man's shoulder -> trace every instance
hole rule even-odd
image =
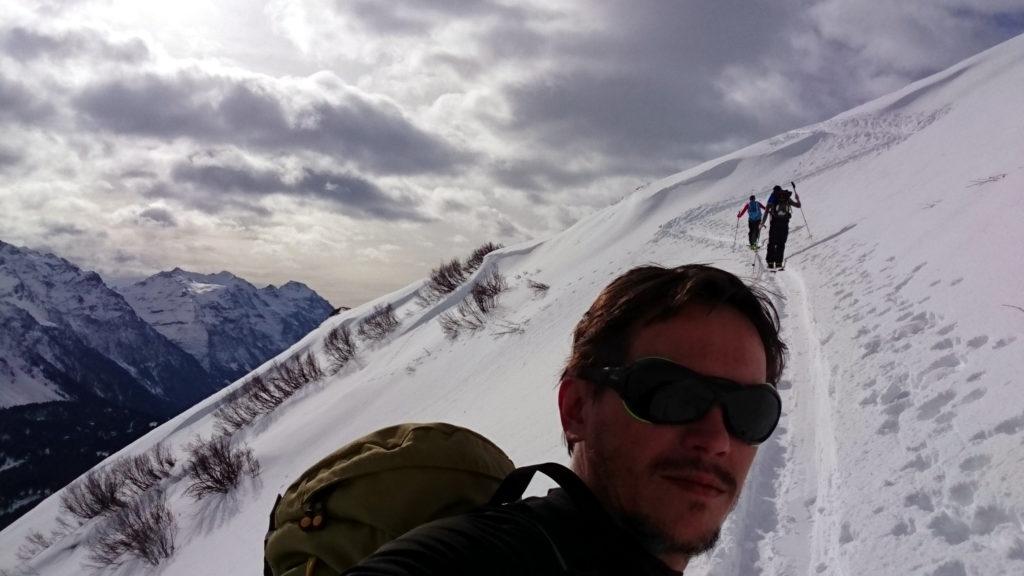
[[[416,528],[383,546],[373,555],[344,574],[351,576],[398,576],[426,574],[562,574],[553,543],[538,522],[539,514],[551,520],[561,507],[545,501],[548,497],[533,498],[502,506],[486,506],[471,512],[434,521]]]

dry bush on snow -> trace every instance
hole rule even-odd
[[[19,546],[15,556],[21,560],[27,562],[36,556],[51,545],[53,541],[38,531],[33,530],[26,538],[25,542]]]
[[[492,269],[484,278],[477,281],[473,286],[471,290],[471,295],[478,308],[485,314],[493,310],[497,303],[497,296],[508,288],[507,283],[503,275],[496,269]]]
[[[446,263],[442,263],[439,267],[432,269],[427,282],[417,295],[417,301],[422,306],[429,305],[457,289],[467,279],[467,272],[457,258]]]
[[[526,329],[523,323],[504,321],[498,321],[491,333],[495,338],[508,335],[518,335],[525,334]]]
[[[446,337],[453,340],[464,330],[473,331],[480,329],[485,325],[485,316],[496,307],[498,295],[507,289],[507,284],[503,275],[495,269],[478,281],[471,287],[470,296],[461,301],[455,310],[450,310],[443,313],[437,318],[443,333]]]
[[[231,395],[215,415],[217,432],[222,435],[229,435],[253,422],[256,418],[273,410],[305,385],[322,377],[324,372],[312,352],[305,355],[292,356],[282,363],[274,366],[263,375],[255,375],[243,384]]]
[[[390,303],[376,307],[360,321],[357,331],[359,335],[365,339],[376,341],[381,340],[397,328],[400,323]]]
[[[89,471],[85,478],[67,487],[61,496],[61,503],[64,510],[82,519],[91,519],[101,515],[110,513],[122,508],[127,504],[122,494],[125,482],[123,477],[113,474],[110,468]]]
[[[551,287],[547,284],[535,281],[531,279],[532,280],[527,280],[527,285],[530,290],[537,296],[544,296]]]
[[[90,471],[84,479],[69,486],[61,496],[61,503],[64,510],[81,519],[85,520],[113,513],[125,508],[164,479],[170,476],[176,463],[175,458],[164,444],[157,444],[153,449],[143,453],[119,459],[107,467]],[[62,518],[58,518],[59,529],[54,531],[53,537],[61,537],[75,528]]]
[[[503,245],[490,242],[487,242],[474,250],[466,261],[463,267],[466,273],[472,272],[479,268],[483,261],[486,255],[503,247]]]
[[[159,498],[139,498],[105,520],[98,530],[98,536],[90,547],[90,561],[99,566],[107,566],[120,564],[126,555],[133,555],[154,566],[174,553],[174,540],[177,528],[174,518],[160,494]]]
[[[191,483],[184,493],[198,500],[210,494],[226,494],[236,487],[243,473],[247,473],[252,479],[260,475],[260,466],[251,449],[244,445],[240,447],[232,447],[229,436],[219,435],[207,440],[198,437],[186,448],[190,455],[186,470]]]
[[[465,330],[472,332],[481,328],[485,325],[484,312],[480,310],[475,301],[471,298],[467,298],[460,302],[455,311],[447,311],[443,313],[438,317],[438,321],[444,334],[447,338],[452,340],[456,339],[461,332]]]
[[[230,394],[222,407],[215,413],[216,427],[219,434],[228,435],[252,423],[261,413],[247,398],[248,388],[254,379],[262,378],[258,375],[239,386],[237,390]]]
[[[164,479],[170,476],[176,463],[175,458],[163,444],[159,444],[149,451],[119,460],[111,468],[111,473],[123,477],[125,496],[132,497],[144,493]]]
[[[325,350],[330,361],[330,369],[332,373],[338,372],[350,361],[355,357],[357,349],[356,342],[348,325],[343,324],[336,327],[329,332],[324,342]]]

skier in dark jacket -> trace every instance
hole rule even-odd
[[[741,218],[744,213],[748,214],[748,242],[751,248],[756,250],[763,216],[766,209],[765,205],[759,203],[754,195],[751,195],[748,202],[746,203],[737,215],[737,219]]]
[[[576,327],[571,352],[559,386],[558,409],[571,460],[571,471],[556,464],[541,465],[562,486],[545,495],[431,522],[393,540],[364,561],[343,573],[348,576],[508,575],[668,576],[682,573],[691,557],[709,550],[717,540],[722,523],[735,504],[760,442],[768,438],[778,421],[782,404],[773,384],[781,377],[786,347],[779,338],[778,315],[769,299],[731,274],[702,264],[669,268],[646,266],[627,271],[604,289]],[[509,477],[521,479],[522,468]]]
[[[792,209],[801,207],[798,193],[793,201],[794,192],[776,186],[777,192],[773,191],[767,207],[767,219],[770,224],[768,246],[766,257],[767,267],[772,270],[782,268],[784,261],[785,244],[788,238],[789,228],[789,222],[792,215]]]

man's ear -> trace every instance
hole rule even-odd
[[[589,415],[589,406],[591,402],[591,384],[584,380],[571,376],[566,376],[561,380],[558,395],[558,403],[561,422],[566,441],[571,445],[585,439],[586,422]]]

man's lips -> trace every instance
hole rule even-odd
[[[671,473],[662,475],[663,477],[678,486],[689,492],[708,497],[716,497],[728,494],[731,490],[712,475],[697,473]]]

